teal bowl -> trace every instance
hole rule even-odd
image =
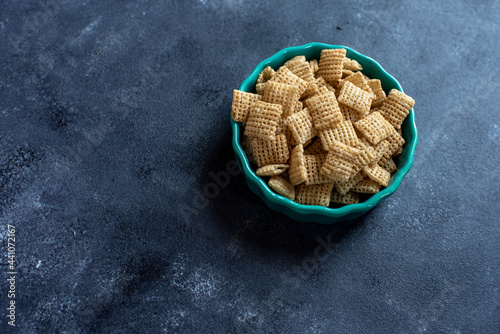
[[[323,224],[331,224],[342,221],[358,218],[372,209],[383,199],[393,194],[396,190],[404,177],[410,169],[413,163],[418,137],[415,121],[414,110],[412,109],[402,126],[403,136],[406,142],[403,148],[403,152],[395,160],[398,170],[392,176],[388,186],[378,193],[373,195],[363,202],[336,208],[330,208],[298,204],[272,191],[261,177],[257,176],[251,168],[247,157],[240,144],[241,128],[239,123],[231,120],[231,126],[233,131],[232,142],[237,162],[244,175],[249,188],[263,200],[267,206],[276,211],[282,213],[295,220],[303,222],[313,222]],[[276,70],[288,60],[298,55],[305,55],[307,59],[319,59],[321,50],[328,49],[343,48],[347,50],[347,57],[357,60],[363,67],[362,72],[371,78],[380,79],[384,90],[387,94],[393,89],[403,90],[398,81],[383,69],[376,61],[345,46],[331,45],[320,43],[310,43],[304,45],[283,49],[271,57],[259,63],[247,79],[241,85],[239,89],[243,91],[255,93],[255,85],[258,75],[265,67],[270,66]]]

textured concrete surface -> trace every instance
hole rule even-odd
[[[374,1],[324,2],[213,0],[187,1],[134,0],[109,1],[77,0],[5,1],[0,2],[0,232],[1,240],[0,333],[496,333],[500,333],[500,233],[499,216],[500,114],[498,110],[500,51],[498,1]],[[230,142],[229,116],[232,93],[258,63],[282,48],[314,41],[347,45],[379,61],[416,101],[416,116],[420,137],[414,166],[396,193],[361,219],[332,227],[298,223],[268,209],[247,187],[242,176],[233,174],[227,187],[214,189],[205,203],[196,196],[211,182],[211,173],[222,173],[233,158]],[[7,224],[15,225],[17,262],[16,329],[7,324]]]

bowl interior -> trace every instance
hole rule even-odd
[[[296,203],[273,192],[262,179],[255,174],[240,144],[240,124],[231,120],[233,135],[232,142],[235,153],[236,159],[245,176],[247,183],[252,190],[263,199],[268,206],[277,211],[285,214],[294,220],[315,222],[325,224],[330,224],[343,220],[356,218],[370,210],[383,198],[390,196],[397,188],[413,164],[413,158],[418,138],[417,130],[415,124],[413,108],[402,125],[403,135],[406,142],[403,148],[403,152],[395,160],[398,170],[391,177],[388,187],[373,195],[361,203],[349,205],[337,208],[327,208],[319,206],[309,206]],[[399,83],[374,60],[355,51],[345,46],[331,45],[320,43],[311,43],[301,46],[287,48],[258,64],[251,74],[241,85],[239,89],[243,91],[255,93],[255,83],[259,74],[265,67],[270,66],[276,70],[288,60],[298,55],[305,55],[307,59],[319,59],[322,49],[343,48],[347,50],[347,57],[354,59],[360,63],[363,68],[362,72],[371,78],[380,79],[384,91],[388,94],[392,88],[403,91]]]

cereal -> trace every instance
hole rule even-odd
[[[330,92],[326,93],[313,96],[305,101],[310,111],[313,121],[315,127],[319,130],[334,126],[342,120],[342,115],[339,108],[337,101],[334,94]]]
[[[352,70],[343,69],[342,72],[342,79],[344,79],[354,74],[356,72],[350,71]]]
[[[364,175],[362,172],[358,172],[358,173],[350,177],[348,181],[344,182],[334,182],[335,188],[338,193],[342,195],[345,195],[354,187],[360,182],[364,179]]]
[[[292,115],[287,118],[287,122],[288,126],[297,144],[305,144],[309,140],[315,136],[316,136],[317,132],[313,125],[313,120],[307,108],[301,111],[296,113]]]
[[[271,79],[275,74],[275,71],[269,66],[267,66],[259,75],[257,79],[257,84],[262,83],[264,83]]]
[[[365,116],[360,115],[358,112],[351,108],[343,104],[339,104],[339,107],[344,119],[347,120],[352,121],[350,122],[354,123],[363,118]]]
[[[293,73],[308,83],[307,87],[303,93],[301,93],[301,97],[305,97],[314,95],[318,93],[318,89],[317,85],[315,81],[314,74],[308,62],[306,61],[304,56],[297,56],[288,61],[283,65],[286,67]]]
[[[302,95],[308,86],[308,82],[302,79],[293,73],[286,67],[282,65],[278,70],[274,76],[269,80],[275,82],[282,83],[293,86],[297,87],[299,97]]]
[[[328,183],[319,184],[315,185],[309,185],[301,184],[297,186],[296,193],[295,201],[300,204],[311,205],[315,205],[327,207],[329,206],[331,193],[333,186],[333,181]]]
[[[233,90],[233,97],[231,114],[234,121],[239,122],[246,122],[248,116],[249,110],[251,106],[254,102],[262,100],[262,97],[256,94],[244,92],[239,90]]]
[[[282,176],[272,176],[268,182],[269,187],[272,189],[277,193],[293,201],[295,198],[295,188]]]
[[[357,156],[361,153],[358,149],[348,146],[337,141],[333,140],[329,148],[329,152],[321,170],[321,173],[335,181],[343,182],[347,182],[352,174],[353,176],[357,161]]]
[[[305,182],[306,185],[320,184],[330,182],[332,181],[329,178],[321,174],[320,171],[325,160],[327,155],[325,154],[320,154],[318,155],[306,155],[304,156],[307,175]]]
[[[319,89],[322,87],[326,87],[328,91],[333,92],[335,92],[335,88],[334,88],[329,84],[327,82],[323,77],[320,77],[316,78],[316,83]],[[326,91],[322,91],[320,90],[319,93],[323,93]]]
[[[343,69],[348,70],[355,71],[359,71],[363,69],[363,67],[355,60],[345,57],[343,61]]]
[[[265,90],[266,83],[257,83],[256,86],[256,93],[259,95],[263,95]]]
[[[376,144],[380,141],[388,137],[394,129],[390,123],[386,121],[380,112],[374,112],[353,124],[372,144]]]
[[[397,131],[393,129],[390,134],[386,139],[389,144],[389,145],[385,152],[382,156],[379,161],[380,164],[385,164],[390,157],[396,154],[399,149],[402,149],[402,145],[404,145],[405,141]]]
[[[386,95],[381,85],[381,81],[378,79],[369,79],[371,80],[367,80],[367,83],[373,93],[374,93],[375,97],[372,102],[371,109],[372,107],[372,112],[374,107],[378,107],[382,105],[382,104],[386,99]]]
[[[255,173],[259,176],[273,176],[281,174],[287,169],[288,169],[289,165],[287,164],[271,164],[258,168]]]
[[[356,86],[369,93],[375,98],[375,95],[371,89],[367,81],[361,72],[356,72],[356,73],[349,76],[343,80],[342,79],[339,83],[338,88],[341,89],[345,82],[350,82],[354,84]]]
[[[313,59],[309,61],[309,65],[313,74],[317,74],[315,73],[317,72],[319,68],[318,61],[315,59]]]
[[[329,150],[329,146],[332,144],[332,140],[335,140],[349,146],[356,147],[359,143],[359,141],[352,124],[350,121],[346,120],[339,123],[333,128],[324,129],[319,131],[318,135],[320,138],[323,145],[324,150]]]
[[[297,87],[285,84],[272,81],[267,81],[266,85],[262,99],[263,101],[276,104],[280,104],[283,108],[283,117],[288,117],[294,109],[295,103],[299,98],[298,90]]]
[[[381,185],[386,187],[387,186],[390,179],[391,175],[388,171],[384,169],[379,165],[377,163],[373,163],[373,164],[363,167],[363,171],[372,181],[376,182]]]
[[[276,139],[272,140],[266,140],[259,138],[252,138],[252,147],[255,159],[258,167],[261,167],[270,164],[287,164],[289,156],[289,151],[285,134],[276,135]]]
[[[369,179],[365,179],[356,184],[353,188],[352,186],[352,191],[359,193],[368,194],[374,194],[379,192],[381,187],[380,184]]]
[[[321,54],[319,62],[319,68],[317,74],[322,77],[328,82],[338,82],[342,76],[343,62],[345,58],[346,53],[346,49],[326,49],[321,51]]]
[[[395,173],[393,172],[397,171],[397,167],[393,159],[391,158],[390,157],[384,165],[381,165],[381,163],[379,160],[379,165],[380,165],[386,170],[391,173]]]
[[[364,115],[368,114],[370,110],[372,101],[374,97],[373,93],[370,93],[361,89],[349,81],[344,81],[338,99],[339,102],[357,111],[359,114]]]
[[[342,195],[335,191],[331,193],[331,196],[330,201],[333,203],[346,205],[355,204],[359,203],[359,197],[358,193],[350,192],[344,195]]]
[[[305,181],[307,177],[307,170],[306,170],[304,154],[303,145],[299,144],[292,149],[290,157],[289,168],[288,172],[289,174],[290,183],[294,186],[301,183]]]
[[[320,139],[316,139],[315,141],[305,148],[304,153],[307,155],[325,154],[329,153],[323,149],[323,147],[322,143]]]
[[[386,120],[396,128],[399,129],[404,120],[408,115],[410,111],[414,106],[415,102],[412,98],[405,94],[393,88],[382,105],[379,111]]]
[[[273,104],[261,101],[257,101],[252,106],[247,120],[244,135],[259,138],[266,140],[274,140],[278,123],[281,118],[282,110],[281,105]]]

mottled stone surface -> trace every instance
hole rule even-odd
[[[190,1],[4,0],[0,2],[0,234],[1,238],[0,333],[15,332],[7,323],[7,224],[16,225],[17,279],[17,332],[25,333],[500,333],[500,196],[499,29],[499,1],[350,1],[346,3],[281,1],[210,0]],[[379,61],[416,101],[416,117],[420,138],[414,166],[395,194],[361,219],[332,227],[298,223],[268,209],[247,187],[241,174],[231,177],[228,187],[214,189],[207,203],[193,203],[193,199],[211,182],[210,173],[220,173],[233,158],[229,120],[232,91],[248,76],[257,63],[285,47],[314,41],[347,45]]]

